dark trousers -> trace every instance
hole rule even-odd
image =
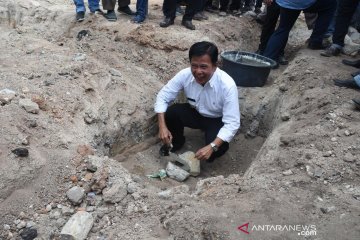
[[[295,23],[301,11],[302,10],[285,9],[287,8],[280,7],[280,22],[278,27],[269,40],[266,48],[264,52],[264,56],[268,57],[276,61],[277,61],[280,55],[281,50],[284,49],[287,43],[290,31]],[[315,23],[315,26],[312,33],[310,37],[310,42],[317,44],[321,44],[323,39],[324,34],[325,34],[333,16],[336,8],[336,0],[317,0],[312,6],[302,11],[307,12],[311,12],[318,13],[318,17]]]
[[[263,0],[256,0],[255,8],[261,8],[262,6]],[[272,2],[274,3],[277,1]]]
[[[103,9],[106,10],[114,10],[115,8],[115,7],[117,0],[102,0]],[[130,4],[130,0],[118,0],[118,4],[119,8],[128,6]]]
[[[229,10],[238,10],[242,8],[242,0],[232,0],[232,1],[229,8],[231,9]],[[244,6],[247,7],[249,7],[251,4],[251,0],[244,0],[243,3],[244,1]],[[229,3],[229,0],[228,1]],[[261,8],[261,5],[260,6]]]
[[[202,5],[202,1],[194,0],[185,1],[187,2],[186,10],[185,8],[185,13],[183,17],[183,21],[187,21],[189,20],[191,21],[195,13],[200,11]],[[163,8],[162,8],[164,16],[167,18],[175,19],[176,15],[176,10],[177,0],[164,0],[163,4]]]
[[[258,50],[259,50],[259,54],[263,54],[269,40],[272,35],[273,34],[276,27],[277,22],[280,15],[280,8],[278,4],[274,1],[271,5],[267,6],[267,11],[262,28],[262,30],[260,38],[260,42]],[[284,48],[282,48],[280,52],[280,56],[284,55]]]
[[[227,11],[227,10],[230,0],[220,0],[220,11]]]
[[[343,47],[344,45],[344,40],[348,30],[352,17],[355,12],[360,1],[358,0],[339,0],[336,19],[335,22],[335,30],[333,34],[333,43]]]
[[[175,104],[169,107],[166,112],[165,117],[166,124],[173,137],[172,143],[174,148],[178,148],[182,146],[185,142],[184,131],[184,127],[188,127],[194,129],[202,129],[205,133],[205,144],[207,145],[214,141],[219,131],[223,126],[222,118],[208,118],[201,115],[188,103],[182,104]],[[215,158],[222,156],[229,148],[229,143],[225,142],[219,147],[218,151],[213,153],[208,161],[211,161]]]

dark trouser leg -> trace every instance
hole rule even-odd
[[[229,0],[220,0],[220,11],[222,11],[226,12],[229,4]]]
[[[263,0],[256,0],[255,8],[261,8],[262,6],[262,4]],[[272,2],[275,3],[275,2],[276,1]]]
[[[271,5],[267,7],[267,12],[262,29],[259,46],[260,54],[263,54],[264,51],[271,36],[274,32],[280,13],[280,8],[278,4],[274,1]]]
[[[183,21],[190,21],[192,20],[194,15],[201,10],[202,5],[202,1],[196,0],[197,1],[191,0],[187,1],[188,5],[186,6],[185,13],[183,17]]]
[[[335,30],[333,34],[333,43],[338,45],[342,47],[344,46],[344,41],[346,34],[347,34],[349,25],[350,25],[351,19],[353,15],[356,10],[358,3],[359,5],[359,0],[339,0],[337,14],[335,22]]]
[[[102,0],[103,9],[106,10],[113,10],[115,9],[116,1],[117,0]]]
[[[239,10],[241,6],[241,0],[232,0],[232,1],[229,8],[231,10]]]
[[[280,7],[280,22],[278,27],[274,33],[272,35],[269,40],[263,55],[277,61],[279,57],[281,52],[285,47],[287,43],[290,31],[295,23],[301,11],[299,10],[293,10]]]
[[[166,124],[173,137],[173,145],[175,150],[181,148],[184,143],[185,139],[184,134],[184,127],[188,127],[196,129],[201,129],[201,115],[193,108],[187,103],[182,104],[175,104],[169,107],[166,112],[165,117]]]
[[[129,5],[130,5],[130,0],[118,0],[118,7],[121,8],[125,7]]]
[[[174,19],[176,16],[176,8],[177,0],[164,0],[163,4],[163,8],[162,8],[164,16],[167,18],[169,18]]]
[[[323,37],[327,30],[330,24],[335,12],[336,8],[336,0],[317,0],[312,6],[307,9],[303,10],[306,12],[311,12],[318,13],[318,16],[315,23],[315,26],[312,33],[310,37],[310,42],[317,44],[322,44]]]
[[[220,129],[223,127],[224,123],[222,122],[222,118],[207,118],[203,117],[202,120],[202,127],[205,131],[205,145],[209,144],[215,140]],[[214,152],[208,160],[208,162],[212,162],[214,159],[219,157],[225,154],[225,153],[229,148],[229,144],[228,142],[224,142],[219,148],[217,152]]]

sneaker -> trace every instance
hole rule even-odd
[[[182,20],[182,25],[188,29],[193,30],[195,30],[195,26],[193,25],[191,20]]]
[[[346,65],[351,66],[356,68],[360,68],[360,60],[351,61],[349,60],[344,59],[343,61],[342,59],[342,63]]]
[[[81,11],[82,12],[77,12],[76,15],[76,21],[78,22],[82,22],[85,18],[85,12]]]
[[[118,12],[120,12],[130,16],[134,16],[136,14],[135,12],[131,10],[129,6],[125,6],[127,7],[120,7],[118,8]]]
[[[341,49],[334,45],[331,45],[331,46],[326,49],[326,50],[321,53],[321,56],[327,57],[336,56],[340,54],[341,53]]]
[[[360,88],[355,81],[356,80],[343,80],[335,79],[334,82],[335,85],[340,87],[344,87],[354,89],[360,89]]]
[[[169,27],[169,26],[174,24],[174,19],[172,18],[165,17],[163,21],[161,23],[160,21],[160,25],[159,23],[160,27],[164,28]]]
[[[117,19],[117,17],[114,10],[108,10],[106,14],[104,14],[104,17],[109,21],[116,21]]]
[[[145,17],[139,16],[141,15],[136,15],[133,19],[132,21],[137,24],[139,24],[145,21]]]

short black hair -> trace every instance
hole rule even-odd
[[[190,47],[189,54],[189,58],[190,62],[193,56],[198,56],[209,55],[211,59],[211,62],[215,65],[218,61],[218,50],[217,46],[213,43],[205,41],[201,41],[203,42],[198,42],[194,44]]]

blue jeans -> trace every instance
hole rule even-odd
[[[302,10],[298,10],[288,9],[280,7],[280,22],[278,27],[269,40],[263,55],[277,61],[280,55],[281,50],[285,48],[288,40],[289,34],[298,17]],[[318,13],[318,17],[315,23],[315,26],[312,33],[310,37],[310,42],[317,44],[321,44],[324,36],[330,23],[336,9],[336,0],[317,0],[313,5],[306,9],[303,9],[304,12],[311,12]]]
[[[145,19],[148,13],[148,0],[137,0],[136,5],[136,15],[137,15]]]
[[[359,87],[360,89],[360,74],[359,74],[355,76],[354,79],[356,83]]]
[[[76,5],[76,12],[85,12],[86,10],[84,2],[84,0],[73,0],[75,5]],[[99,9],[99,0],[88,0],[88,2],[89,8],[91,12],[94,12]]]

